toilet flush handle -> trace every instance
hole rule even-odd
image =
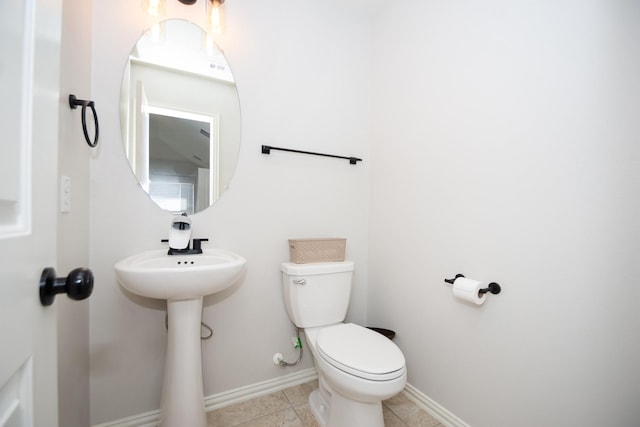
[[[294,282],[292,283],[299,285],[306,285],[306,279],[297,279],[292,281]]]

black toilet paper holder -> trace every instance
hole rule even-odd
[[[492,282],[487,285],[487,288],[483,288],[478,291],[478,294],[481,295],[488,293],[494,294],[496,295],[500,293],[501,291],[501,287],[498,283],[494,282]],[[444,279],[445,282],[450,284],[453,285],[456,279],[460,278],[460,277],[464,278],[465,276],[462,274],[456,274],[454,278],[448,279]]]

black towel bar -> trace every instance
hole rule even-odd
[[[262,154],[270,154],[270,151],[273,150],[283,151],[297,153],[312,155],[343,159],[349,160],[349,164],[356,165],[358,161],[362,161],[362,159],[354,157],[342,156],[313,152],[291,149],[270,146],[266,145],[262,145]]]

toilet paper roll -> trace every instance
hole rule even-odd
[[[462,277],[458,277],[454,282],[452,287],[454,296],[463,300],[479,305],[483,304],[487,297],[487,293],[480,295],[479,290],[487,287],[486,283],[479,281]]]

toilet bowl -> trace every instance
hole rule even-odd
[[[313,356],[319,380],[319,388],[311,393],[309,400],[311,410],[321,427],[384,427],[381,402],[400,392],[405,387],[407,375],[405,359],[401,350],[385,336],[364,327],[351,323],[343,323],[349,302],[354,264],[350,261],[303,264],[281,263],[286,308],[290,318],[297,326],[304,329],[305,338]]]
[[[305,337],[314,359],[319,378],[319,389],[313,392],[310,401],[311,410],[321,426],[334,427],[360,426],[377,427],[384,427],[381,402],[399,393],[406,384],[406,369],[404,356],[398,347],[385,337],[364,327],[351,323],[341,324],[324,327],[305,329]]]

